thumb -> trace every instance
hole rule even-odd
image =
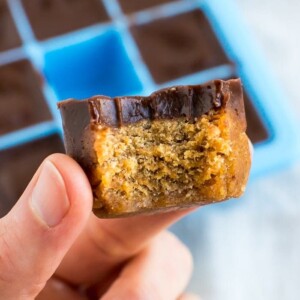
[[[81,168],[71,159],[64,155],[56,154],[47,158],[42,164],[18,202],[8,215],[0,220],[0,289],[1,299],[34,299],[43,288],[46,282],[53,274],[63,258],[83,228],[90,214],[92,201],[91,189],[87,179]]]

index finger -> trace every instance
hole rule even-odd
[[[90,285],[105,280],[109,280],[109,275],[113,276],[117,268],[124,262],[136,254],[144,248],[152,238],[154,238],[157,234],[194,209],[187,209],[153,215],[132,217],[125,219],[99,219],[95,216],[91,214],[88,224],[68,253],[56,273],[56,275],[70,283],[78,285],[83,284]]]

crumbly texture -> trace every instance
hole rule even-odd
[[[95,136],[94,148],[97,158],[97,164],[93,174],[93,182],[95,198],[94,208],[99,214],[112,215],[118,215],[131,214],[137,211],[149,211],[161,208],[167,209],[178,206],[190,206],[221,201],[231,197],[239,197],[244,191],[248,173],[244,171],[250,168],[249,150],[247,138],[235,113],[231,110],[223,110],[213,111],[197,119],[192,123],[184,119],[156,120],[145,120],[118,128],[110,128],[98,125],[94,132]]]

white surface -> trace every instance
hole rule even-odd
[[[290,169],[279,172],[257,180],[249,185],[246,196],[241,200],[203,208],[196,213],[175,226],[175,230],[191,249],[194,255],[195,263],[195,270],[189,289],[199,294],[205,300],[296,300],[300,299],[300,199],[299,195],[300,187],[300,164],[296,163]],[[289,102],[297,115],[300,113],[299,88],[300,58],[300,0],[237,0],[243,15],[250,28],[254,33],[278,79],[288,96],[283,101]]]

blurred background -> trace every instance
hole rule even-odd
[[[130,94],[148,94],[161,87],[177,84],[195,84],[216,78],[230,78],[241,76],[245,87],[248,133],[255,145],[253,170],[246,194],[242,199],[203,207],[171,228],[191,249],[195,262],[194,274],[188,289],[198,294],[205,300],[299,299],[300,291],[300,203],[298,199],[300,172],[298,140],[299,123],[298,74],[300,67],[299,51],[300,47],[300,2],[296,0],[281,1],[277,0],[206,0],[118,0],[0,0],[0,216],[5,215],[19,197],[40,162],[48,155],[54,152],[63,152],[61,122],[56,106],[56,101],[71,97],[81,99],[96,94],[105,94],[111,96]]]
[[[196,266],[190,289],[199,293],[204,299],[217,300],[284,299],[295,300],[300,298],[300,198],[299,194],[300,174],[300,165],[297,161],[288,168],[254,180],[249,185],[245,197],[231,205],[225,204],[202,208],[189,220],[176,226],[177,230],[183,232],[182,237],[193,250]],[[298,112],[300,108],[298,75],[300,66],[299,52],[300,46],[300,21],[299,16],[300,2],[296,0],[281,1],[277,0],[237,0],[236,2],[244,19],[251,30],[278,80],[286,95],[282,102],[289,104],[297,117],[298,125],[297,129],[300,130],[299,116]]]

